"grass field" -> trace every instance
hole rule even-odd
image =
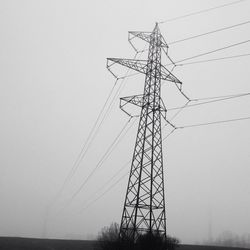
[[[99,250],[96,241],[72,240],[45,239],[24,238],[6,237],[0,237],[0,250]],[[243,250],[243,248],[235,248],[223,247],[209,246],[187,245],[181,245],[177,250]]]

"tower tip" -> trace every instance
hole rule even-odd
[[[157,22],[156,21],[154,31],[159,30],[159,23]]]

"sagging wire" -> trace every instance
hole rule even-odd
[[[91,200],[85,205],[80,211],[81,212],[85,211],[85,210],[91,206],[100,199],[106,194],[114,188],[117,184],[121,182],[122,179],[129,175],[129,171],[125,171],[127,172],[121,176],[118,180],[105,190],[105,191],[95,198]],[[107,184],[109,184],[123,169],[124,171],[124,167],[128,165],[131,161],[129,161],[121,167],[108,181],[99,189],[98,190],[94,195],[104,188]],[[165,141],[175,130],[174,128],[169,134],[162,139],[162,141]]]
[[[105,152],[101,159],[99,161],[94,168],[85,179],[83,183],[80,186],[74,193],[62,209],[61,211],[62,211],[71,204],[74,199],[83,189],[94,174],[102,165],[103,163],[114,149],[113,147],[118,146],[116,145],[120,142],[120,138],[128,125],[132,119],[131,116],[122,128],[118,135],[115,138],[108,148]],[[132,127],[131,125],[130,128]]]
[[[175,64],[180,65],[181,62],[182,64],[182,62],[196,58],[210,54],[220,51],[224,50],[237,46],[247,43],[249,43],[250,41],[250,39],[249,39],[247,40],[246,40],[226,46],[216,49],[206,52],[193,56],[189,57],[179,60],[175,61]]]
[[[186,63],[177,64],[176,66],[184,66],[188,65],[197,64],[211,62],[224,60],[233,59],[237,58],[250,56],[250,53],[244,53],[246,54],[242,54],[230,56],[216,58],[204,60],[195,61]]]
[[[183,16],[178,16],[173,18],[158,22],[159,24],[163,24],[165,23],[174,21],[185,18],[196,15],[201,14],[203,13],[212,11],[217,9],[226,7],[236,4],[246,1],[247,0],[238,0],[240,1],[236,1],[229,3],[225,4],[216,6],[211,8],[203,9],[199,11],[188,13],[190,14],[181,15]]]
[[[210,97],[202,98],[190,99],[190,102],[196,102],[204,100],[208,100],[212,99],[211,101],[207,101],[199,103],[189,104],[191,105],[186,105],[178,107],[169,108],[168,111],[175,110],[183,109],[192,107],[207,104],[217,102],[223,101],[231,99],[238,98],[250,95],[250,92],[248,92],[239,94],[224,96]]]
[[[108,70],[110,71],[115,78],[115,81],[100,111],[94,124],[91,129],[89,134],[83,145],[81,150],[76,159],[72,167],[64,181],[61,188],[60,189],[57,193],[55,197],[52,201],[49,207],[49,210],[51,210],[56,201],[57,201],[62,194],[63,191],[70,181],[79,167],[80,164],[84,158],[93,142],[100,128],[105,120],[111,109],[113,105],[115,99],[120,92],[122,87],[121,83],[114,95],[108,107],[107,106],[107,105],[110,100],[110,99],[119,80],[122,80],[122,84],[123,83],[125,79],[120,78],[115,75],[110,69],[110,64],[109,66],[107,65]],[[135,59],[139,52],[134,55]],[[104,114],[105,107],[106,109],[105,113]],[[128,70],[127,73],[125,74],[128,74]]]
[[[250,21],[246,21],[244,22],[239,23],[229,26],[228,26],[221,28],[217,29],[207,32],[200,34],[185,38],[171,42],[167,43],[170,45],[171,45],[185,41],[191,40],[197,38],[208,35],[212,34],[226,30],[241,26],[245,25],[250,23]]]
[[[246,117],[242,117],[233,119],[224,120],[209,122],[205,123],[201,123],[188,125],[180,126],[175,129],[181,129],[195,127],[205,126],[217,124],[232,122],[241,121],[250,119],[250,116]]]

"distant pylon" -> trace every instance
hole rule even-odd
[[[145,74],[144,94],[121,98],[121,102],[128,103],[141,107],[141,112],[136,140],[131,167],[120,227],[120,237],[128,240],[137,241],[139,234],[152,233],[158,233],[166,238],[166,212],[165,207],[164,184],[162,144],[161,121],[162,116],[166,120],[166,109],[161,97],[161,80],[165,80],[173,82],[178,85],[182,83],[169,71],[161,64],[162,50],[167,54],[168,45],[161,34],[157,22],[153,32],[129,32],[133,37],[137,37],[149,43],[148,58],[147,60],[108,58],[108,68],[115,63],[117,63],[137,71]]]

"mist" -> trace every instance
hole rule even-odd
[[[0,26],[1,30],[0,53],[0,125],[0,195],[1,199],[0,218],[0,236],[9,236],[82,239],[94,239],[102,227],[114,222],[120,223],[128,176],[100,197],[109,186],[101,187],[124,165],[123,170],[111,181],[110,186],[129,170],[133,152],[138,122],[134,124],[124,138],[76,196],[72,197],[98,163],[107,149],[129,118],[119,108],[119,98],[115,102],[94,140],[69,182],[64,186],[65,179],[70,172],[115,82],[114,78],[106,68],[106,57],[133,58],[135,53],[127,40],[128,30],[152,31],[155,23],[226,3],[221,0],[189,0],[121,1],[109,0],[105,1],[53,0],[36,1],[28,0],[1,0],[0,5]],[[167,227],[167,233],[176,237],[185,243],[201,243],[209,239],[214,239],[227,230],[242,236],[250,233],[250,183],[249,120],[229,123],[182,129],[176,131],[163,142]],[[234,59],[176,67],[173,72],[183,83],[183,91],[193,99],[250,92],[248,71],[249,56]],[[160,29],[167,43],[249,20],[250,1],[242,1],[241,3],[198,15],[160,24]],[[187,109],[172,122],[178,126],[182,126],[249,116],[250,97],[244,97]],[[175,61],[249,39],[249,26],[245,25],[237,28],[175,44],[169,45],[169,56]],[[135,76],[116,83],[115,88],[121,84],[125,85],[118,97],[143,93],[144,76]],[[163,97],[168,109],[186,104],[168,81],[162,87]],[[208,59],[250,53],[249,42],[204,58]]]

